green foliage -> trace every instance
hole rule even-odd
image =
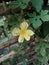
[[[45,56],[46,52],[44,47],[41,47],[40,54],[43,56]]]
[[[45,23],[45,21],[49,21],[49,17],[48,10],[41,10],[41,18]]]
[[[32,24],[35,29],[36,29],[40,26],[41,26],[42,23],[41,20],[37,19],[31,19],[32,22],[33,20]]]
[[[16,0],[18,1],[9,2],[9,7],[15,9],[17,7],[19,7],[23,9],[27,7],[28,3],[30,0]]]
[[[43,0],[33,0],[35,1],[31,0],[33,7],[36,8],[37,11],[39,12],[42,8]]]
[[[20,8],[24,9],[28,6],[28,2],[31,2],[33,6],[38,12],[42,9],[43,1],[44,0],[37,0],[39,1],[35,0],[34,1],[32,0],[16,0],[18,1],[9,2],[9,7],[12,8],[20,7]]]
[[[4,38],[3,37],[0,41],[0,44],[2,44],[6,42],[12,38],[12,34],[8,34],[8,36]]]
[[[2,16],[0,19],[0,26],[4,26],[4,18]]]
[[[30,45],[31,40],[32,40],[34,41],[32,41],[32,43],[35,42],[35,44],[34,48],[37,52],[37,59],[35,63],[37,64],[35,65],[46,65],[49,59],[49,10],[43,9],[43,0],[15,0],[13,1],[9,1],[7,5],[7,3],[5,4],[9,7],[6,9],[9,9],[11,14],[7,15],[5,15],[5,19],[3,15],[3,18],[1,15],[0,18],[0,44],[2,44],[9,41],[13,36],[11,33],[12,31],[15,27],[20,28],[20,25],[23,21],[25,18],[26,22],[30,23],[29,24],[29,29],[32,29],[34,31],[35,35],[36,36],[31,37],[31,39],[29,42],[24,41],[22,44],[21,44],[17,42],[18,43],[18,47],[16,49],[15,47],[11,50],[15,50],[13,51],[17,52],[16,56],[13,56],[15,57],[11,60],[11,59],[5,62],[8,62],[7,65],[11,65],[8,63],[11,61],[13,62],[13,65],[16,65],[17,63],[17,61],[19,58],[22,63],[22,65],[27,65],[28,58],[29,59],[33,57],[33,55],[31,56],[27,56],[23,53],[25,53],[29,50],[27,49],[31,49],[32,47]],[[36,38],[37,36],[41,39],[37,41],[40,41],[36,43],[36,40],[33,40]],[[19,51],[20,49],[21,48],[23,47],[22,51]],[[0,6],[4,4],[2,3],[1,3]],[[19,10],[21,11],[19,13],[18,9]],[[15,9],[15,13],[14,11]],[[47,36],[48,34],[48,38]],[[46,36],[46,40],[45,38]],[[17,12],[18,11],[18,14]]]
[[[49,17],[48,10],[40,10],[42,11],[38,13],[34,12],[31,14],[30,15],[30,19],[29,19],[35,29],[36,29],[41,26],[44,22],[48,22],[49,21]]]
[[[32,18],[30,18],[30,21],[35,29],[37,29],[40,25],[41,27],[42,23],[40,19],[40,16],[36,16],[36,15],[35,11],[32,15]]]
[[[35,49],[37,50],[38,54],[38,55],[37,59],[43,64],[47,64],[47,63],[49,59],[48,55],[48,51],[46,51],[48,47],[49,50],[49,43],[44,42],[40,42],[36,44]]]

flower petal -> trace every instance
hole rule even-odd
[[[21,29],[27,29],[28,27],[28,23],[24,21],[24,22],[21,23],[20,26]]]
[[[18,36],[20,32],[20,29],[18,28],[14,28],[12,32],[13,36]]]
[[[28,42],[30,40],[30,36],[26,34],[24,37]]]
[[[24,40],[24,38],[21,34],[18,39],[18,42],[22,43]]]
[[[26,33],[27,35],[31,36],[35,34],[32,30],[27,30]]]

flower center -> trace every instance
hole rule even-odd
[[[20,34],[24,36],[26,32],[26,30],[20,30]]]

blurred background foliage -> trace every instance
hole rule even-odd
[[[35,57],[35,61],[32,60],[32,61],[29,65],[47,65],[49,60],[49,2],[48,4],[49,0],[1,0],[0,3],[0,45],[1,45],[7,42],[13,37],[11,33],[12,31],[15,27],[19,27],[20,23],[24,20],[22,19],[28,20],[26,21],[30,24],[29,28],[33,30],[35,33],[36,34],[32,37],[31,38],[29,42],[24,41],[22,44],[21,44],[17,42],[16,41],[16,45],[14,45],[11,49],[10,44],[8,48],[2,49],[0,51],[0,57],[2,57],[12,51],[12,50],[16,52],[16,55],[15,55],[11,58],[4,61],[0,63],[2,65],[28,65],[29,62],[27,61],[30,59]],[[33,48],[35,52],[36,50],[36,54],[32,55],[34,54],[30,55],[26,55],[26,53],[29,51],[27,50],[31,50]],[[19,51],[22,47],[23,49],[20,51]],[[19,64],[17,63],[22,62]],[[34,43],[33,44],[33,45],[30,44]],[[33,54],[33,51],[32,52]]]

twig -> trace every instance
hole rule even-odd
[[[7,42],[2,44],[1,46],[0,44],[0,50],[1,50],[14,44],[17,42],[17,37],[14,37],[8,41]]]
[[[13,52],[12,50],[10,53],[0,58],[0,63],[9,58],[15,54],[14,50]]]

